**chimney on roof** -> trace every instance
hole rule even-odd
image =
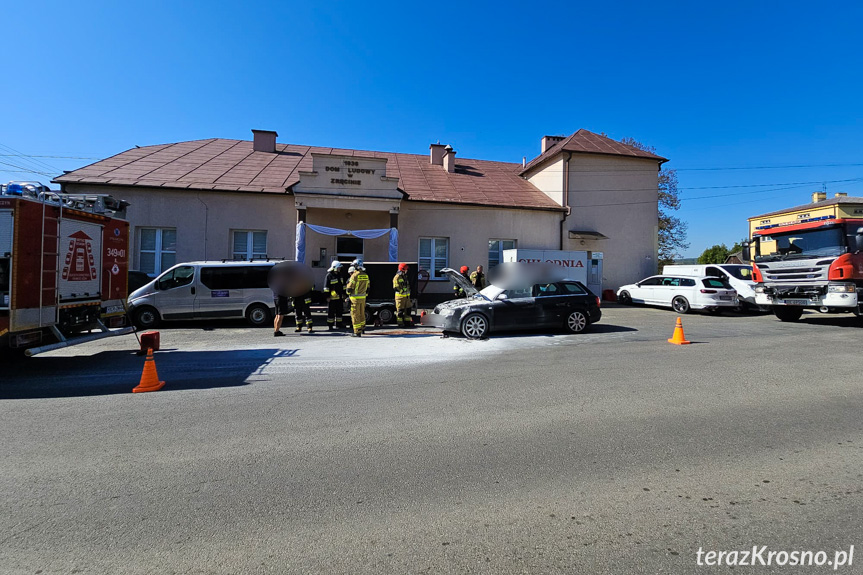
[[[546,151],[557,143],[565,139],[565,136],[551,136],[547,135],[542,138],[541,143],[541,153],[545,153]]]
[[[261,130],[257,130],[253,129],[253,150],[256,151],[275,153],[276,151],[276,138],[278,135],[275,131]]]
[[[847,197],[848,195],[848,194],[844,192],[834,193],[834,197],[838,198],[841,197]]]
[[[445,145],[439,144],[430,144],[430,163],[433,165],[443,165],[443,158],[445,154]]]
[[[827,196],[826,192],[814,192],[812,195],[812,203],[816,203],[817,202],[826,200],[826,196]]]
[[[443,158],[443,165],[447,172],[454,173],[455,169],[455,157],[456,153],[454,149],[449,145],[444,148],[445,154]]]

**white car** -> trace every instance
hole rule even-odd
[[[737,293],[724,279],[713,277],[687,277],[672,275],[658,275],[649,277],[636,283],[620,287],[617,293],[618,300],[621,304],[628,305],[634,303],[670,307],[679,314],[685,314],[691,309],[701,309],[711,311],[716,311],[722,308],[736,308],[739,304]]]

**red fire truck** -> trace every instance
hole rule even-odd
[[[800,319],[804,309],[813,309],[825,313],[850,312],[860,317],[863,313],[863,223],[863,219],[842,218],[826,215],[790,223],[759,226],[754,232],[751,245],[744,247],[744,258],[752,256],[757,304],[770,307],[779,320],[792,322]]]
[[[129,223],[125,220],[126,203],[105,195],[70,195],[56,193],[38,183],[12,182],[0,187],[0,348],[26,349],[29,355],[95,339],[134,331],[127,324],[124,305],[127,292]]]

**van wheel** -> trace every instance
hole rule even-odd
[[[672,301],[672,307],[676,313],[685,314],[690,310],[690,305],[687,299],[681,296],[676,296]]]
[[[145,330],[151,329],[157,327],[160,322],[160,318],[159,314],[155,308],[148,306],[143,306],[134,311],[133,318],[133,322],[138,329]]]
[[[246,317],[250,324],[256,327],[262,327],[272,322],[272,318],[270,309],[268,306],[261,304],[254,304],[249,307],[246,313]]]
[[[570,313],[567,318],[566,325],[567,330],[572,333],[579,333],[585,330],[589,323],[586,315],[582,310],[577,310]]]
[[[384,307],[378,311],[378,316],[382,324],[386,324],[391,323],[395,318],[395,314],[392,308]]]
[[[787,307],[783,306],[775,306],[773,309],[774,314],[780,321],[787,322],[796,322],[801,318],[803,311],[802,307],[791,306]]]
[[[632,305],[632,300],[631,295],[626,291],[622,291],[618,297],[618,302],[622,305]]]

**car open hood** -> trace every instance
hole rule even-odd
[[[478,290],[463,276],[457,271],[451,268],[443,268],[441,271],[447,275],[447,277],[462,289],[468,297],[472,296],[478,293]]]

